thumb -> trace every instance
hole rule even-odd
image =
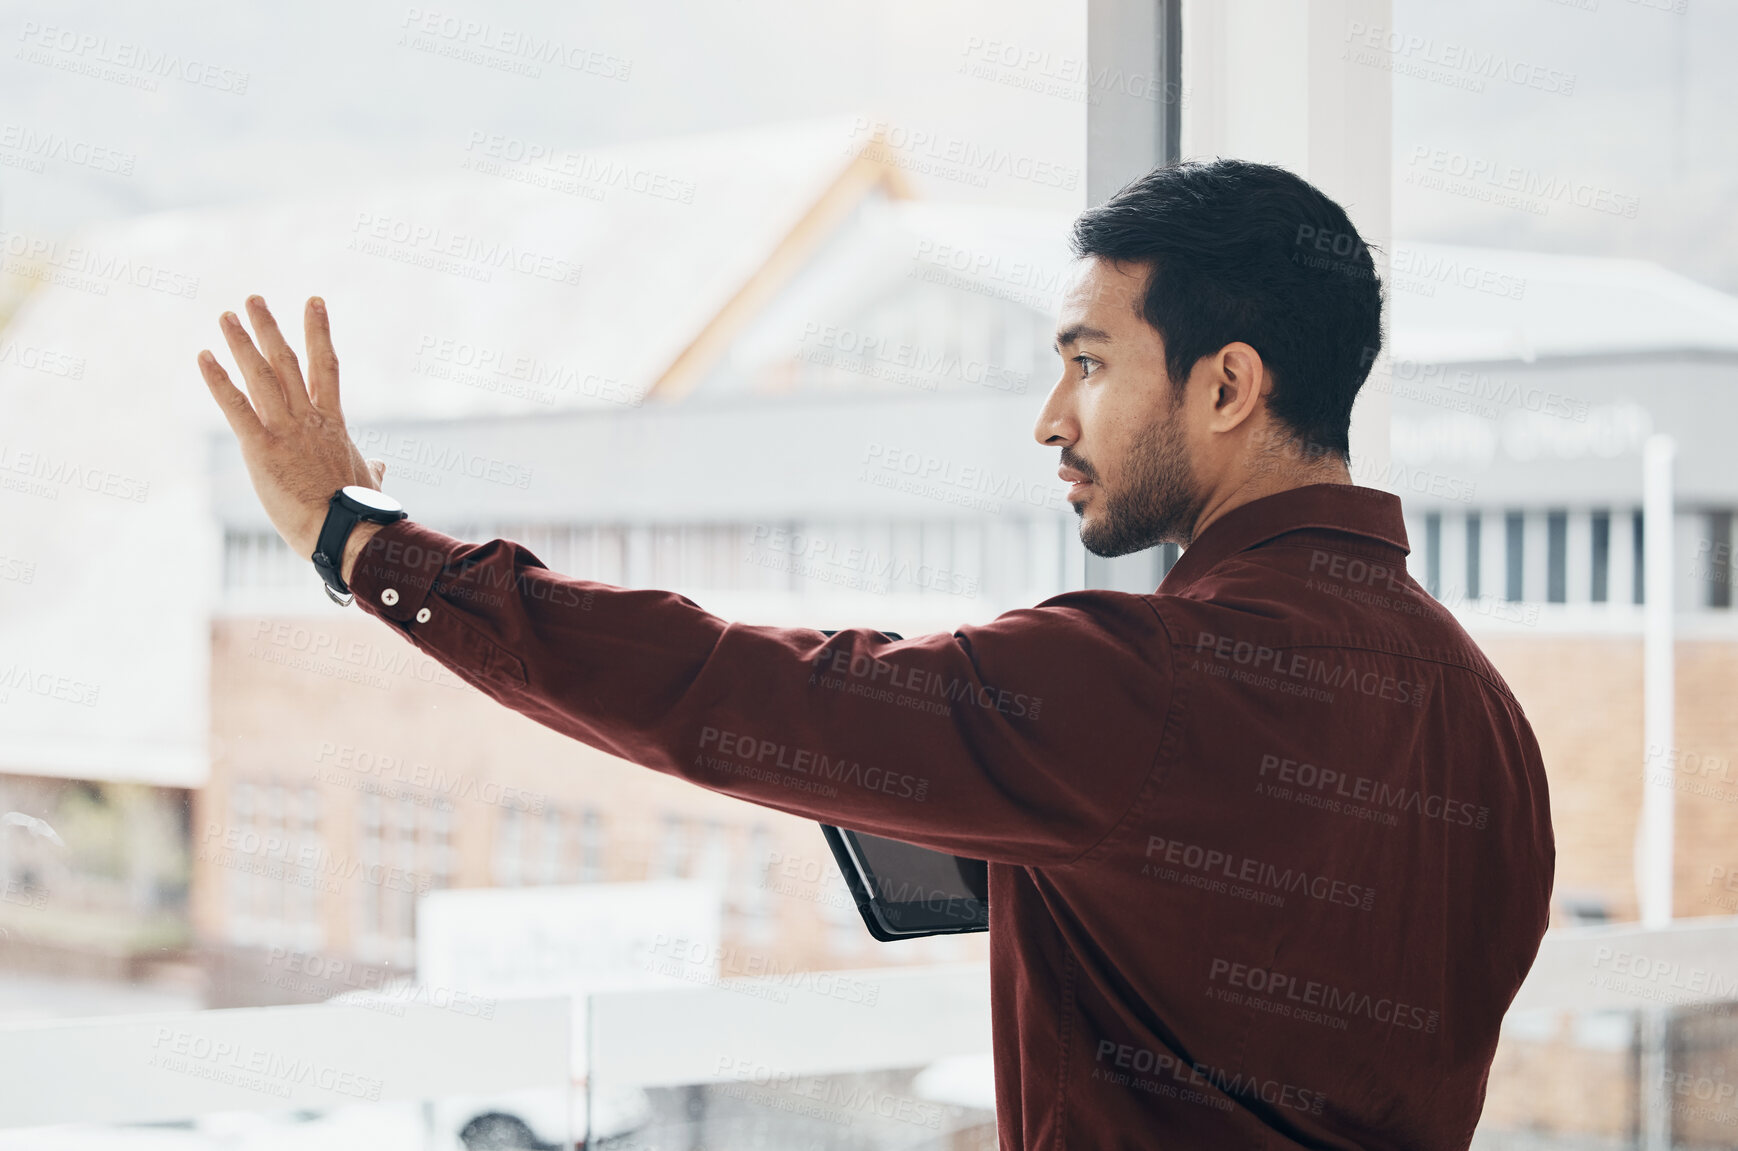
[[[385,460],[370,458],[365,461],[376,488],[382,483],[387,466]]]

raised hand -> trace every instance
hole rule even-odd
[[[208,349],[198,356],[200,371],[239,442],[252,484],[274,526],[295,554],[311,558],[334,491],[351,483],[378,489],[384,475],[384,461],[364,459],[348,435],[340,406],[338,365],[323,300],[310,296],[303,315],[309,368],[306,383],[298,361],[261,296],[252,295],[245,302],[258,342],[258,348],[234,312],[224,312],[218,323],[247,385],[244,395]]]

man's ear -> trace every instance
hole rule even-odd
[[[1213,394],[1213,412],[1210,427],[1212,431],[1223,432],[1233,430],[1248,420],[1258,407],[1267,382],[1264,364],[1258,352],[1246,343],[1234,342],[1224,346],[1211,359]]]

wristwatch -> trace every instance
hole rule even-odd
[[[408,513],[398,500],[377,490],[359,485],[347,485],[334,493],[329,502],[329,509],[318,538],[312,561],[323,582],[327,596],[341,606],[348,606],[355,597],[342,578],[342,565],[345,546],[354,526],[360,522],[390,523],[406,518]]]

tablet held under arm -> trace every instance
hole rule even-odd
[[[821,829],[871,936],[882,941],[989,930],[987,863],[822,823]],[[890,639],[903,639],[898,633],[883,631]]]

